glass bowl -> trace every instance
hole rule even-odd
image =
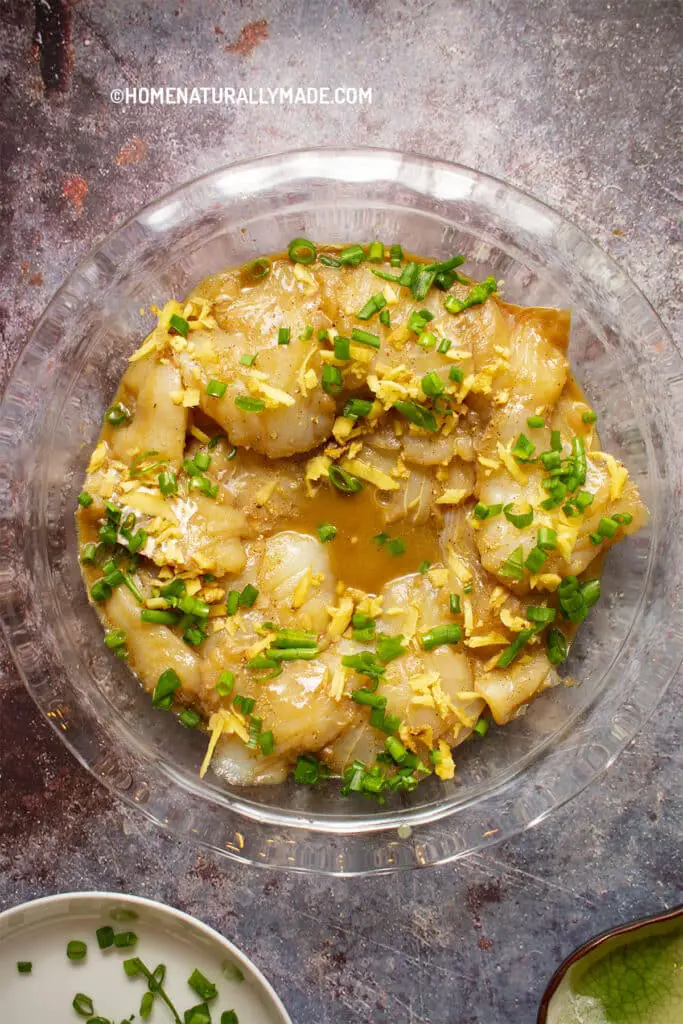
[[[540,203],[497,180],[460,166],[383,150],[319,150],[288,153],[218,170],[193,181],[147,207],[108,237],[62,286],[35,329],[13,373],[0,412],[0,563],[3,622],[19,669],[38,707],[78,759],[115,794],[155,822],[227,856],[264,865],[339,874],[370,873],[447,862],[524,830],[576,795],[614,760],[659,701],[681,658],[679,577],[683,564],[678,514],[683,458],[677,434],[683,407],[682,362],[651,306],[624,273],[572,225]],[[78,564],[74,509],[88,457],[128,357],[153,324],[149,306],[183,295],[206,274],[285,247],[291,238],[301,235],[332,243],[380,238],[433,258],[466,253],[468,274],[503,278],[505,298],[521,303],[572,307],[572,366],[599,414],[603,444],[626,463],[652,513],[650,525],[607,557],[603,599],[583,626],[565,671],[582,685],[557,688],[534,703],[525,717],[457,750],[457,779],[445,784],[432,779],[382,807],[364,798],[341,798],[333,781],[317,789],[295,785],[234,789],[213,775],[201,783],[197,774],[206,739],[156,711],[130,672],[104,648],[100,623],[87,602]]]

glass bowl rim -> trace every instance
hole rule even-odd
[[[298,173],[283,176],[278,182],[279,189],[316,176],[310,166],[322,157],[329,160],[332,153],[349,161],[372,158],[382,164],[378,171],[394,168],[393,184],[403,184],[426,197],[430,192],[411,179],[417,167],[464,175],[473,181],[500,188],[532,208],[540,209],[554,224],[564,226],[593,253],[597,253],[601,261],[637,299],[650,332],[654,329],[674,362],[681,362],[677,349],[649,301],[618,264],[582,231],[546,203],[498,178],[456,163],[413,154],[372,147],[318,147],[313,149],[296,149],[218,167],[173,188],[141,208],[106,235],[75,267],[55,293],[33,328],[11,372],[0,407],[0,424],[8,417],[12,388],[20,376],[24,359],[54,309],[59,308],[72,280],[78,276],[87,277],[85,271],[114,240],[124,235],[127,229],[144,220],[171,202],[175,203],[203,184],[253,168],[275,167],[300,162]],[[539,822],[552,810],[577,795],[609,766],[644,723],[677,671],[677,665],[670,662],[667,680],[661,680],[656,694],[643,715],[613,743],[599,766],[550,808],[528,816],[510,829],[496,829],[494,835],[483,833],[480,841],[464,850],[456,849],[439,856],[422,859],[418,853],[393,866],[379,866],[368,870],[386,871],[432,863],[443,863],[511,836]],[[2,614],[2,626],[17,670],[33,699],[54,730],[83,766],[127,803],[140,809],[152,820],[174,831],[183,832],[143,807],[111,779],[104,779],[94,768],[90,758],[79,748],[78,737],[65,735],[43,707],[40,695],[29,680],[14,645],[12,623]],[[369,842],[379,840],[398,825],[436,826],[471,805],[466,801],[442,813],[437,809],[392,812],[389,822],[353,829],[355,836]],[[306,821],[289,819],[283,825],[303,841],[308,834],[322,840],[355,838],[347,829],[310,827]],[[272,826],[269,814],[241,816],[241,824],[267,832]],[[296,863],[290,869],[320,871],[333,874],[367,873],[367,869],[356,872],[352,867],[333,870]],[[517,778],[542,764],[547,753],[542,750],[540,755],[524,765],[512,778]],[[250,856],[242,856],[239,850],[218,848],[222,854],[252,863],[264,863]],[[508,775],[481,798],[484,802],[509,785]],[[331,173],[327,178],[340,184],[346,180],[343,175]],[[215,842],[194,840],[215,850]],[[12,562],[3,554],[0,561]],[[167,781],[173,782],[172,774],[167,774]],[[0,450],[6,446],[0,437]]]

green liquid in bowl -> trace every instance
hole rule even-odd
[[[634,931],[606,939],[571,966],[551,999],[547,1018],[548,1024],[677,1024],[683,1020],[683,924],[679,919],[644,926]]]

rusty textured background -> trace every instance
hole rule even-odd
[[[0,387],[4,384],[32,325],[59,284],[93,245],[139,206],[170,187],[225,162],[302,145],[362,143],[409,149],[470,164],[536,194],[579,224],[635,278],[673,331],[680,327],[680,166],[679,162],[681,6],[672,0],[546,0],[422,0],[209,3],[186,0],[79,2],[0,0],[0,253]],[[395,1024],[532,1024],[541,989],[559,959],[592,933],[624,919],[680,901],[681,869],[675,853],[681,817],[679,679],[645,730],[600,783],[535,830],[486,854],[447,868],[365,881],[329,881],[264,872],[220,861],[166,836],[118,805],[69,756],[37,714],[3,649],[0,689],[0,909],[39,895],[68,889],[112,888],[166,900],[216,926],[245,949],[276,985],[297,1024],[391,1021]],[[372,104],[352,107],[123,107],[109,101],[112,88],[164,84],[253,86],[342,85],[373,87]]]

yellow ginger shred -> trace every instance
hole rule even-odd
[[[474,635],[465,640],[465,645],[471,648],[480,648],[490,646],[496,646],[507,645],[509,642],[508,638],[500,633],[493,632],[483,635]]]
[[[327,611],[331,618],[327,631],[329,635],[338,637],[343,635],[350,623],[353,615],[354,607],[354,602],[349,596],[342,596],[337,607],[333,606],[328,607]]]
[[[502,446],[501,442],[497,442],[497,447],[498,455],[510,474],[519,484],[524,485],[528,482],[528,478],[512,454],[511,447]]]
[[[610,477],[610,500],[616,500],[621,496],[624,486],[628,479],[628,472],[624,466],[613,456],[608,453],[600,451],[589,451],[586,456],[593,461],[598,462],[604,462]]]
[[[530,622],[523,617],[514,615],[509,609],[502,608],[499,615],[501,620],[506,627],[513,632],[519,632],[522,630],[530,627]]]
[[[341,462],[342,468],[348,472],[372,484],[382,491],[391,491],[398,490],[400,486],[398,482],[386,473],[379,469],[366,463],[359,459],[347,458]]]
[[[558,574],[550,573],[535,574],[530,576],[530,589],[543,590],[553,592],[557,589],[563,579]]]
[[[469,491],[465,489],[446,489],[436,500],[436,505],[459,505],[468,495]]]
[[[313,581],[313,573],[309,566],[296,586],[293,596],[291,606],[295,610],[301,608],[307,599],[309,590]]]
[[[193,424],[190,428],[190,432],[196,439],[205,444],[209,443],[210,439],[209,435],[208,435],[198,427]]]
[[[89,461],[87,472],[92,473],[101,467],[108,455],[108,446],[105,441],[101,441],[93,451]]]
[[[440,779],[445,781],[454,778],[455,772],[455,766],[451,749],[445,741],[440,739],[438,743],[438,749],[441,756],[435,765],[435,772]]]

